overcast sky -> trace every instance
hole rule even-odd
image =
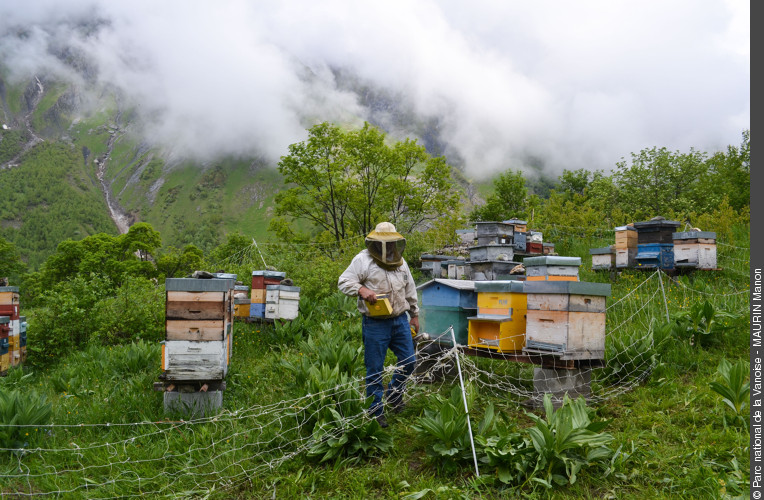
[[[339,89],[329,68],[344,69],[365,83],[385,89],[398,98],[402,107],[424,118],[437,118],[442,138],[476,178],[508,168],[518,168],[527,157],[540,158],[553,173],[566,168],[610,169],[621,158],[655,145],[685,151],[692,147],[710,152],[740,142],[742,130],[750,128],[750,9],[745,0],[517,1],[498,0],[444,1],[389,0],[382,2],[290,0],[276,2],[173,0],[116,0],[97,2],[78,0],[3,0],[0,4],[0,55],[20,78],[47,72],[68,73],[51,54],[51,48],[66,44],[93,60],[100,83],[116,85],[137,105],[145,121],[142,132],[174,150],[205,158],[218,154],[261,154],[275,162],[290,144],[306,137],[305,126],[323,119],[347,124],[369,117],[354,95]],[[95,30],[73,29],[81,19],[104,20]]]

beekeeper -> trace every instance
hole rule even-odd
[[[365,239],[366,249],[357,254],[339,278],[338,287],[346,295],[358,297],[358,308],[363,316],[362,326],[366,372],[366,395],[374,397],[369,412],[385,428],[387,423],[384,413],[383,400],[397,414],[403,407],[403,395],[406,381],[415,368],[415,352],[412,339],[411,328],[417,333],[419,328],[417,291],[410,270],[402,256],[407,241],[390,222],[381,222]],[[388,348],[392,350],[398,360],[398,367],[385,392],[382,381],[384,362]],[[392,310],[389,315],[371,317],[370,307],[375,305],[379,295],[387,295]]]

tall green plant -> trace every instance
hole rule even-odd
[[[709,383],[710,388],[722,397],[722,401],[734,412],[736,419],[744,419],[744,410],[747,405],[750,398],[750,382],[746,380],[749,372],[749,363],[741,360],[733,364],[723,358],[718,365],[717,372],[722,381],[713,381]]]
[[[33,390],[29,391],[11,390],[0,388],[0,424],[0,448],[13,448],[17,449],[26,447],[44,433],[40,429],[33,426],[43,426],[51,421],[52,407],[44,395],[39,394]]]

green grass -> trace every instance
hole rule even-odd
[[[447,396],[454,382],[412,387],[408,409],[389,418],[394,447],[388,454],[354,464],[338,462],[319,465],[297,449],[305,437],[293,430],[292,400],[304,396],[281,365],[282,360],[297,362],[308,353],[299,345],[280,339],[271,325],[235,323],[234,348],[224,401],[224,418],[196,423],[177,423],[179,415],[164,415],[161,394],[150,389],[159,374],[159,346],[93,347],[70,355],[46,370],[34,368],[33,362],[0,381],[0,388],[35,389],[53,403],[53,423],[70,426],[29,431],[42,434],[30,442],[30,452],[22,456],[0,454],[0,475],[14,474],[20,460],[33,476],[3,482],[2,493],[32,490],[36,492],[75,491],[72,495],[86,496],[85,487],[116,479],[115,483],[93,488],[93,496],[149,495],[188,496],[210,494],[210,498],[260,498],[275,494],[277,498],[391,498],[432,489],[424,498],[498,498],[523,494],[531,498],[715,498],[747,493],[749,433],[744,426],[731,424],[731,412],[708,384],[718,379],[717,368],[720,358],[735,361],[747,357],[747,328],[743,322],[706,347],[682,345],[675,340],[661,345],[657,366],[643,382],[608,393],[595,370],[594,388],[609,396],[594,406],[599,420],[608,420],[606,431],[615,437],[611,447],[629,455],[617,461],[610,472],[598,468],[582,471],[574,485],[549,491],[542,487],[508,490],[493,478],[495,473],[483,465],[480,479],[475,477],[471,460],[455,471],[443,472],[425,455],[425,444],[411,427],[423,412],[433,391]],[[512,426],[523,429],[531,425],[518,396],[481,385],[481,377],[495,377],[530,389],[531,367],[514,363],[470,358],[463,369],[472,374],[470,364],[493,374],[473,378],[479,392],[471,412],[474,425],[490,401]],[[683,278],[681,284],[664,281],[672,315],[700,296],[690,290],[710,290],[716,307],[738,311],[748,298],[728,295],[732,288],[745,289],[746,280],[730,271]],[[613,284],[612,304],[629,293],[634,306],[644,304],[648,293],[637,287],[649,274],[634,271],[622,274]],[[322,321],[330,328],[350,328],[352,345],[359,345],[357,319],[315,310],[309,332],[320,340]],[[661,319],[664,313],[662,300],[648,303],[643,316]],[[639,332],[639,320],[622,328],[623,334]],[[633,310],[612,308],[607,321]],[[82,427],[77,425],[107,423],[124,425]],[[33,451],[36,446],[59,451]],[[74,445],[83,450],[73,454]]]

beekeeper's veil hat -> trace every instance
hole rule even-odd
[[[376,227],[365,239],[366,246],[371,255],[378,264],[387,269],[394,269],[402,265],[403,261],[402,255],[406,244],[406,240],[401,234],[397,232],[395,226],[388,222],[380,222]]]

